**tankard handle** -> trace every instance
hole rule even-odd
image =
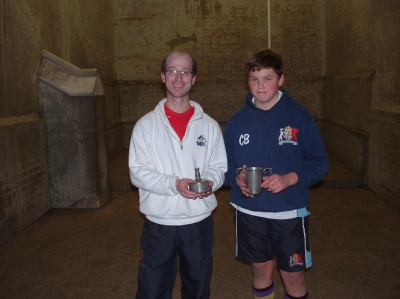
[[[241,174],[239,173],[245,173],[245,168],[240,168],[242,167],[238,168],[237,167],[236,174],[236,175],[239,181],[243,183],[244,181],[240,179],[239,175]]]
[[[267,169],[269,172],[269,176],[273,175],[272,174],[272,168],[264,168],[263,171],[263,173],[266,173]]]
[[[237,168],[236,173],[237,176],[239,176],[239,174],[243,172],[244,173],[245,173],[245,169],[240,167],[241,168]]]

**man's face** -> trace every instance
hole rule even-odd
[[[279,87],[283,85],[284,79],[283,73],[280,78],[273,68],[265,68],[258,71],[250,72],[248,76],[248,83],[251,92],[255,98],[255,106],[261,109],[268,110],[274,106],[278,99],[279,95]]]
[[[167,98],[171,97],[176,98],[189,99],[189,93],[192,86],[196,80],[196,76],[191,76],[192,65],[192,61],[190,57],[186,54],[180,53],[173,53],[167,58],[166,65],[166,72],[161,74],[162,81],[165,83],[167,91]],[[168,72],[172,70],[177,70],[179,74],[172,74]],[[180,71],[186,71],[190,73],[187,75],[182,75]]]

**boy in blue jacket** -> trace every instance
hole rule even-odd
[[[275,256],[284,285],[287,299],[296,298],[308,299],[308,294],[305,282],[304,270],[311,266],[311,252],[308,239],[309,213],[306,208],[309,204],[309,187],[325,177],[328,167],[328,158],[317,125],[307,109],[292,99],[288,92],[278,90],[284,84],[283,64],[281,56],[269,50],[256,52],[246,65],[250,91],[245,100],[244,106],[232,115],[224,132],[224,138],[228,161],[228,170],[225,175],[225,184],[231,187],[231,203],[235,210],[237,236],[236,253],[237,257],[251,264],[254,298],[273,299],[274,295],[273,273]],[[263,176],[261,195],[251,195],[245,183],[245,174],[236,172],[238,168],[248,167],[272,168],[272,174]]]

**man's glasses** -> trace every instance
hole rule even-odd
[[[176,75],[181,74],[182,77],[187,77],[191,76],[192,72],[190,71],[183,71],[185,70],[180,71],[173,69],[169,69],[171,70],[167,70],[166,73],[172,76],[178,76]]]

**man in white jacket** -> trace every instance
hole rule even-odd
[[[210,298],[210,283],[212,270],[214,233],[212,212],[218,203],[213,192],[222,186],[224,181],[224,174],[227,170],[227,158],[221,130],[217,122],[204,113],[200,105],[189,100],[189,92],[196,80],[197,68],[195,60],[185,51],[173,51],[163,61],[161,68],[161,78],[166,87],[167,97],[159,102],[154,111],[150,112],[141,118],[134,127],[131,139],[129,153],[129,167],[132,184],[138,187],[140,198],[140,210],[145,216],[141,241],[141,252],[136,299],[171,298],[178,267],[177,255],[179,258],[179,269],[182,280],[182,298]],[[189,189],[189,185],[195,181],[195,168],[199,168],[202,180],[209,180],[210,191],[198,194]]]

